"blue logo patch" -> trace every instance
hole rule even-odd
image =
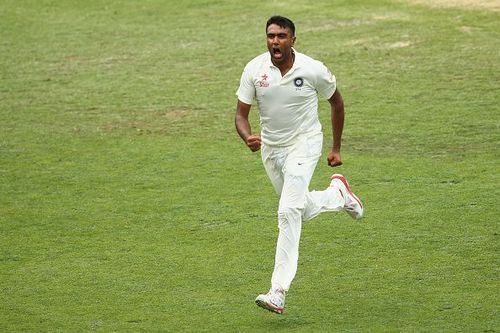
[[[301,78],[295,78],[294,81],[294,85],[297,87],[302,87],[304,83],[304,80]]]

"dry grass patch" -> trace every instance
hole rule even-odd
[[[431,7],[445,8],[450,7],[455,7],[471,9],[483,9],[495,11],[500,11],[500,0],[400,0],[400,2],[412,3],[417,4],[425,5]]]

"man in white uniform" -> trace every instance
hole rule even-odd
[[[249,148],[254,152],[262,148],[261,156],[266,171],[279,197],[278,219],[279,231],[270,291],[266,294],[259,295],[256,300],[257,305],[276,313],[283,313],[285,298],[297,269],[298,253],[302,222],[309,220],[322,212],[343,210],[356,219],[363,217],[363,207],[361,201],[352,193],[346,180],[342,175],[336,174],[332,176],[330,185],[326,190],[309,192],[308,187],[322,150],[323,133],[318,116],[318,94],[329,101],[331,108],[331,117],[333,137],[333,144],[328,156],[328,164],[333,167],[342,165],[340,153],[341,141],[344,119],[344,108],[342,96],[336,87],[336,78],[322,63],[296,51],[293,47],[296,39],[294,23],[287,18],[273,15],[267,22],[266,29],[268,51],[256,57],[247,64],[243,72],[237,93],[238,99],[235,121],[237,132]],[[250,109],[254,98],[259,106],[261,125],[261,135],[252,134],[249,118]]]

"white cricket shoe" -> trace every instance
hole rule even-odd
[[[359,198],[350,190],[349,185],[347,181],[343,175],[339,174],[335,174],[331,176],[332,180],[330,186],[339,189],[342,195],[345,199],[345,204],[343,209],[354,219],[360,219],[363,217],[363,213],[364,209],[362,204]]]
[[[284,313],[285,296],[285,292],[281,290],[271,290],[266,294],[262,294],[257,297],[255,301],[258,306],[275,313],[280,314]]]

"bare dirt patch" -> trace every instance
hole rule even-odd
[[[412,3],[430,6],[431,7],[448,7],[476,9],[483,9],[495,11],[500,11],[500,0],[400,0],[400,2]]]

